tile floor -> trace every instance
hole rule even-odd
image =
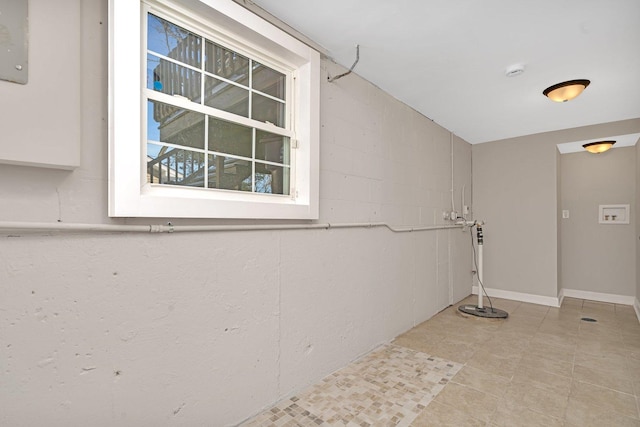
[[[493,298],[495,307],[510,312],[507,320],[485,319],[461,315],[456,308],[463,303],[476,304],[476,297],[469,297],[410,330],[393,341],[329,376],[317,384],[248,421],[242,426],[458,426],[640,426],[640,324],[632,307],[565,298],[560,309]],[[583,321],[584,316],[598,322]]]

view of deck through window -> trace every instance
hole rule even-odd
[[[291,133],[287,112],[288,75],[284,73],[149,12],[147,16],[146,83],[145,97],[147,105],[147,183],[214,189],[286,195],[290,194],[291,158]]]

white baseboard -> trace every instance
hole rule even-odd
[[[490,288],[484,288],[490,297],[502,298],[512,300],[556,307],[560,307],[564,298],[566,297],[582,299],[593,301],[633,306],[638,319],[640,322],[640,301],[637,297],[603,293],[562,288],[557,298],[525,293],[516,292]],[[472,294],[478,295],[478,286],[472,286]]]
[[[600,302],[634,306],[634,303],[638,300],[633,296],[628,296],[595,292],[562,288],[561,292],[562,298],[566,297],[582,299]]]
[[[501,289],[485,288],[485,290],[490,297],[502,298],[512,300],[555,307],[560,307],[560,299],[557,297],[550,297],[532,294],[517,292],[502,290]],[[476,296],[478,293],[478,287],[473,285],[472,292]]]

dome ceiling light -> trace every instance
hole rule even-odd
[[[577,80],[573,80],[559,83],[549,87],[543,91],[543,94],[555,102],[566,102],[579,96],[590,83],[590,81],[585,79],[581,79]]]
[[[583,147],[586,150],[591,153],[598,154],[602,153],[609,150],[617,142],[612,140],[606,141],[601,141],[584,144]]]

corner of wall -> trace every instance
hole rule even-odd
[[[558,307],[561,307],[565,296],[564,293],[564,289],[560,288],[559,291],[557,299],[558,299]]]
[[[636,241],[636,254],[635,258],[636,262],[636,298],[635,303],[636,313],[640,321],[640,306],[639,302],[640,296],[640,262],[638,262],[638,256],[640,256],[640,141],[635,144],[636,150],[636,178],[635,182],[636,188],[635,194],[636,210],[635,208],[636,223],[635,234],[638,238]]]

